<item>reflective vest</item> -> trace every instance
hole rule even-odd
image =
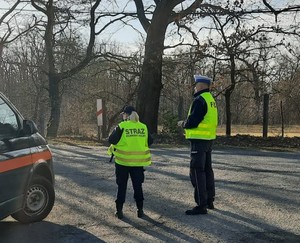
[[[128,121],[124,121],[119,124],[120,129],[124,131],[123,132],[121,138],[116,145],[111,145],[108,151],[109,154],[114,154],[116,163],[121,165],[128,166],[147,166],[151,164],[151,156],[150,151],[148,145],[148,133],[147,126],[140,122]]]
[[[206,102],[207,106],[207,112],[203,120],[198,124],[197,128],[185,129],[185,135],[186,139],[195,139],[212,140],[216,138],[216,131],[218,123],[218,113],[215,100],[214,99],[210,92],[205,92],[199,95],[202,96]],[[191,106],[188,115],[189,116],[191,112]]]

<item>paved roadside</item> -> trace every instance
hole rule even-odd
[[[188,177],[189,169],[189,152],[187,147],[181,148],[153,148],[153,165],[147,168],[144,188],[146,201],[145,206],[146,217],[142,219],[136,218],[135,205],[130,181],[127,194],[127,201],[124,207],[124,220],[119,220],[114,217],[114,200],[116,188],[114,174],[114,165],[108,162],[108,158],[105,147],[93,147],[61,145],[51,145],[55,160],[56,182],[56,202],[52,212],[45,221],[28,225],[19,224],[10,217],[0,223],[0,242],[21,242],[25,243],[30,242],[56,243],[64,242],[215,242],[300,242],[300,152],[276,152],[242,149],[215,149],[213,156],[217,195],[215,204],[216,210],[210,210],[208,215],[185,216],[184,211],[194,206],[193,199],[193,190]]]

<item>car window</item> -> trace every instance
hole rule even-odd
[[[11,108],[7,105],[5,101],[0,97],[0,140],[7,138],[7,139],[15,137],[17,135],[18,127],[18,121],[16,115]]]

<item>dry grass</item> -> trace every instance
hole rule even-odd
[[[280,126],[270,126],[269,129],[268,138],[262,138],[262,127],[257,125],[242,125],[238,126],[233,124],[232,128],[232,132],[230,137],[225,136],[225,126],[220,126],[218,129],[218,135],[214,145],[218,146],[247,147],[270,149],[280,151],[299,151],[300,145],[300,126],[292,126],[286,127],[284,137],[281,136],[281,130]],[[109,146],[109,145],[105,138],[98,142],[96,129],[89,129],[89,136],[86,132],[79,135],[61,135],[54,139],[50,139],[50,144],[67,144],[77,146]],[[171,134],[165,133],[163,134],[158,134],[155,138],[155,144],[162,145],[187,145],[189,144],[182,134]],[[89,128],[89,126],[81,126],[84,128]]]
[[[258,125],[232,125],[231,134],[233,136],[238,135],[236,134],[243,135],[248,135],[253,136],[262,137],[262,130],[263,132],[262,126]],[[300,125],[294,125],[290,126],[286,126],[284,129],[284,137],[300,137]],[[275,137],[282,136],[281,126],[277,125],[279,126],[269,126],[268,129],[268,136],[271,137]],[[226,133],[226,127],[227,126],[223,125],[218,127],[217,134],[220,135],[225,135]]]
[[[240,135],[247,135],[259,137],[262,137],[262,130],[263,130],[261,125],[232,125],[231,134],[231,136]],[[80,127],[79,132],[80,133],[76,135],[79,137],[85,137],[90,138],[97,139],[98,129],[96,124],[84,124]],[[285,126],[284,131],[284,137],[300,137],[300,125],[294,125],[290,126]],[[273,125],[268,127],[268,137],[281,137],[282,135],[281,126],[279,125]],[[226,133],[226,128],[225,124],[218,127],[217,133],[219,136],[227,134]],[[65,135],[70,137],[74,137],[74,134],[65,134]],[[163,128],[159,125],[158,129],[159,133],[162,129]]]

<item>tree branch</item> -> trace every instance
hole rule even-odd
[[[18,0],[7,12],[3,14],[3,15],[0,19],[0,25],[1,25],[6,17],[15,10],[18,5],[18,4],[22,1]]]
[[[175,13],[170,16],[169,23],[173,22],[178,21],[184,18],[190,14],[196,12],[197,8],[199,8],[200,7],[203,0],[196,0],[187,8],[177,13]],[[179,3],[181,2],[183,1],[179,1]]]
[[[150,25],[150,21],[146,18],[143,2],[142,0],[134,0],[136,7],[138,18],[142,26],[146,33],[148,32],[148,29]]]

